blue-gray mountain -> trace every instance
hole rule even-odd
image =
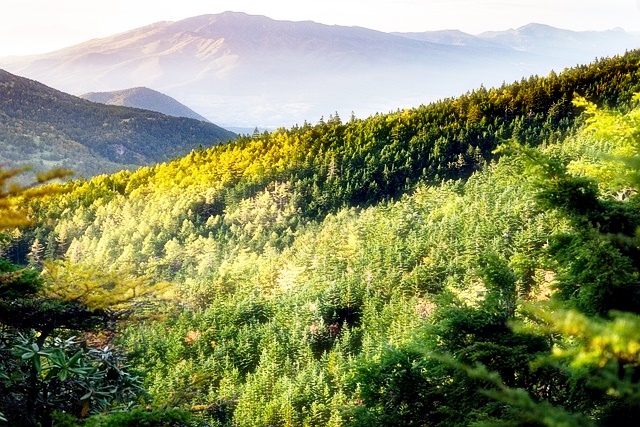
[[[204,121],[208,120],[185,105],[166,95],[155,90],[144,87],[133,88],[108,92],[90,92],[82,95],[81,98],[94,102],[110,105],[117,105],[154,111],[176,117],[184,117]]]
[[[426,103],[441,98],[454,96],[481,85],[492,86],[534,74],[543,75],[601,57],[617,54],[639,47],[638,37],[619,30],[600,32],[573,32],[535,24],[513,30],[485,33],[475,36],[453,31],[412,34],[392,34],[356,27],[331,26],[308,22],[275,21],[266,17],[228,12],[216,15],[205,15],[174,22],[162,22],[101,39],[97,39],[44,55],[0,59],[1,67],[74,94],[142,86],[158,90],[193,108],[212,121],[223,126],[286,126],[305,121],[314,122],[337,111],[343,117],[355,112],[357,117]]]

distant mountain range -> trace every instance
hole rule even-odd
[[[60,167],[71,169],[79,176],[89,177],[94,175],[166,161],[186,154],[199,146],[207,147],[234,139],[236,135],[211,123],[187,118],[178,118],[155,112],[127,107],[103,105],[85,100],[56,90],[34,81],[0,70],[0,167],[33,166],[36,171]]]
[[[315,122],[321,117],[337,112],[344,117],[354,113],[361,116],[412,106],[458,95],[481,85],[494,86],[534,74],[545,75],[552,71],[590,62],[596,57],[611,56],[640,46],[640,37],[618,30],[595,32],[576,32],[535,24],[512,30],[485,33],[475,36],[456,31],[445,31],[418,33],[386,33],[358,27],[329,26],[311,22],[276,21],[263,16],[253,16],[242,13],[228,12],[216,15],[203,15],[175,22],[160,22],[148,26],[41,55],[0,59],[0,67],[74,94],[144,86],[160,91],[195,109],[210,120],[223,126],[287,126],[306,121]]]
[[[94,102],[110,105],[114,105],[145,109],[158,112],[175,117],[184,117],[204,121],[208,120],[180,102],[160,92],[144,87],[133,88],[108,92],[92,92],[81,95],[81,98]]]
[[[627,33],[621,29],[597,32],[593,31],[578,32],[560,29],[540,24],[530,24],[519,28],[502,31],[485,32],[475,36],[456,30],[439,31],[416,33],[393,33],[393,34],[417,40],[447,45],[492,48],[505,48],[510,50],[539,55],[544,58],[561,58],[567,56],[573,60],[592,60],[595,54],[599,53],[598,57],[624,53],[624,49],[634,49],[640,46],[640,36]]]

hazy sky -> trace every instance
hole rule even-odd
[[[573,30],[601,30],[621,27],[629,31],[640,31],[640,0],[523,0],[501,1],[469,0],[205,0],[0,0],[0,55],[44,53],[94,38],[105,36],[161,21],[172,21],[203,14],[224,12],[229,10],[268,16],[275,19],[294,20],[312,20],[320,23],[359,26],[385,31],[423,31],[445,29],[458,29],[474,34],[489,30],[504,30],[535,22]]]

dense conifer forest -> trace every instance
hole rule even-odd
[[[634,426],[640,413],[640,198],[640,52],[634,51],[542,77],[536,76],[496,88],[480,88],[453,99],[362,119],[330,116],[316,123],[250,135],[161,164],[67,183],[51,182],[65,171],[37,178],[48,186],[22,187],[11,184],[20,169],[0,173],[1,252],[0,271],[0,418],[9,425],[106,426]]]

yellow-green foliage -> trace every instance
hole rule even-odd
[[[90,266],[58,261],[47,261],[44,266],[43,275],[46,282],[41,294],[47,298],[57,299],[69,302],[76,302],[86,307],[90,310],[119,310],[131,307],[133,304],[148,300],[152,297],[154,302],[168,301],[174,297],[172,285],[166,282],[153,284],[143,277],[99,270]]]
[[[633,109],[625,114],[599,109],[592,103],[578,97],[574,102],[578,106],[585,109],[586,121],[586,126],[581,137],[576,139],[566,147],[574,156],[579,154],[579,159],[573,160],[568,164],[568,170],[574,173],[590,177],[598,180],[602,188],[609,192],[622,197],[640,182],[640,158],[638,154],[640,146],[640,109]],[[640,94],[635,94],[634,101],[640,101]]]
[[[595,319],[573,310],[557,309],[555,310],[536,310],[535,312],[539,321],[543,321],[547,325],[545,329],[549,334],[558,333],[570,338],[575,341],[569,345],[559,345],[553,349],[554,357],[568,359],[571,366],[577,369],[587,367],[603,368],[613,362],[636,365],[640,364],[640,316],[631,313],[613,312],[611,320]]]
[[[60,192],[60,188],[51,186],[46,188],[34,187],[52,180],[63,178],[70,174],[68,171],[60,169],[52,170],[48,172],[36,175],[36,183],[29,186],[24,186],[12,183],[12,179],[29,169],[22,168],[20,169],[0,170],[0,230],[26,226],[30,223],[27,213],[24,209],[28,200],[41,198],[47,195],[56,194]]]

